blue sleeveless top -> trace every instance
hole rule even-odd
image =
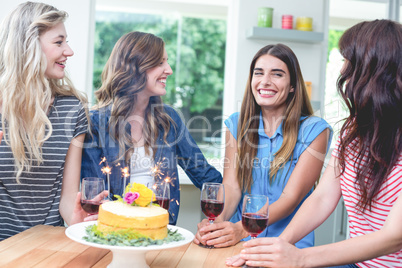
[[[255,161],[252,173],[253,181],[251,188],[251,194],[263,194],[268,196],[270,204],[278,200],[282,193],[301,155],[304,151],[319,134],[326,129],[330,130],[330,137],[327,148],[328,148],[332,139],[332,128],[326,121],[318,117],[313,116],[300,118],[301,123],[295,148],[292,161],[288,161],[285,165],[283,169],[279,170],[274,182],[270,183],[269,179],[270,163],[273,159],[275,154],[281,146],[283,141],[282,122],[274,134],[270,138],[264,131],[264,126],[261,113],[258,132],[259,136],[259,141],[257,155],[258,161]],[[289,223],[303,202],[313,192],[313,187],[293,212],[288,216],[268,226],[258,237],[275,237],[279,236]],[[224,122],[235,139],[237,139],[237,132],[239,117],[239,113],[234,113]],[[312,232],[295,244],[297,248],[302,248],[314,246],[314,232]],[[241,215],[243,198],[246,193],[243,193],[235,213],[229,221],[236,222],[241,221]],[[250,236],[242,240],[244,241],[249,240]]]

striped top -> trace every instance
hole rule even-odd
[[[352,152],[345,160],[345,172],[341,175],[340,180],[342,193],[348,215],[350,233],[350,237],[356,237],[380,230],[384,224],[387,217],[394,203],[402,192],[402,155],[400,155],[397,163],[388,177],[383,183],[378,194],[373,201],[371,210],[366,209],[363,213],[356,209],[360,195],[360,188],[356,182],[355,161],[357,157],[357,152],[353,150],[349,147],[348,149]],[[360,267],[402,267],[402,250],[395,253],[359,263],[355,264]],[[336,146],[332,154],[334,157],[338,157],[340,140],[338,139]],[[351,145],[357,145],[356,139]]]
[[[29,172],[23,172],[20,178],[21,185],[16,182],[13,156],[10,148],[6,143],[3,136],[0,146],[0,241],[25,230],[33,226],[41,224],[58,226],[63,225],[63,221],[59,212],[59,206],[65,158],[72,138],[87,132],[88,123],[83,106],[77,98],[72,96],[57,96],[55,99],[48,116],[53,128],[52,136],[45,141],[42,148],[43,152],[42,156],[44,161],[41,166],[33,166]],[[0,119],[0,127],[2,127]]]

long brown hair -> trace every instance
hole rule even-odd
[[[122,36],[115,45],[102,73],[102,86],[95,93],[99,103],[93,108],[98,109],[111,105],[111,116],[109,122],[109,130],[113,138],[119,143],[120,153],[119,160],[124,158],[128,161],[127,153],[131,153],[133,146],[133,141],[126,129],[128,122],[127,120],[134,109],[137,101],[137,94],[146,88],[147,76],[146,72],[160,63],[164,53],[164,43],[162,39],[150,33],[136,32],[131,32]],[[161,97],[157,96],[151,97],[145,113],[145,122],[143,132],[146,152],[149,153],[149,149],[154,147],[160,131],[159,126],[164,130],[164,139],[165,143],[170,126],[174,123],[170,117],[164,110]]]
[[[252,171],[257,153],[259,139],[258,132],[261,107],[256,102],[252,92],[251,83],[256,62],[262,55],[271,55],[281,60],[287,65],[290,75],[290,85],[294,88],[294,92],[290,92],[286,101],[287,107],[284,115],[283,128],[283,141],[282,145],[276,154],[271,164],[270,173],[270,181],[274,180],[278,172],[291,158],[297,139],[300,123],[300,117],[312,115],[313,111],[308,97],[304,81],[297,58],[291,49],[285,45],[281,44],[269,45],[262,48],[257,52],[252,61],[250,66],[248,79],[242,103],[239,121],[237,139],[238,148],[237,171],[237,179],[242,190],[250,192],[253,181],[252,176]]]
[[[353,151],[358,152],[355,165],[356,175],[356,180],[360,188],[361,197],[358,204],[359,208],[364,211],[367,207],[371,208],[371,203],[392,170],[402,152],[402,70],[401,66],[402,52],[402,29],[401,24],[390,20],[374,20],[360,23],[345,31],[339,42],[340,51],[345,60],[345,64],[338,79],[337,87],[348,108],[350,113],[341,129],[340,136],[340,148],[339,146],[341,173],[345,172],[346,159]]]

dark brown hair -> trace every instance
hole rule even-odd
[[[367,207],[371,208],[371,204],[387,177],[391,172],[402,152],[402,74],[401,62],[402,56],[402,31],[401,24],[390,20],[374,20],[360,23],[345,31],[339,42],[340,51],[345,60],[345,64],[338,79],[337,87],[349,110],[350,114],[346,119],[340,133],[340,148],[339,146],[341,172],[345,173],[345,164],[351,153],[357,152],[355,168],[357,176],[356,180],[361,192],[361,196],[358,206],[363,212]]]

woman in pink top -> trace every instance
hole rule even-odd
[[[259,238],[245,243],[241,254],[227,260],[227,264],[235,266],[245,263],[250,266],[279,267],[325,267],[339,265],[343,267],[402,267],[402,137],[402,27],[400,23],[388,20],[377,20],[358,24],[345,31],[339,42],[340,51],[345,60],[337,85],[338,89],[348,108],[350,113],[343,126],[330,162],[317,188],[304,203],[282,234],[276,238]],[[326,245],[301,249],[296,248],[293,244],[324,222],[333,211],[342,196],[348,213],[350,238],[340,242]]]

